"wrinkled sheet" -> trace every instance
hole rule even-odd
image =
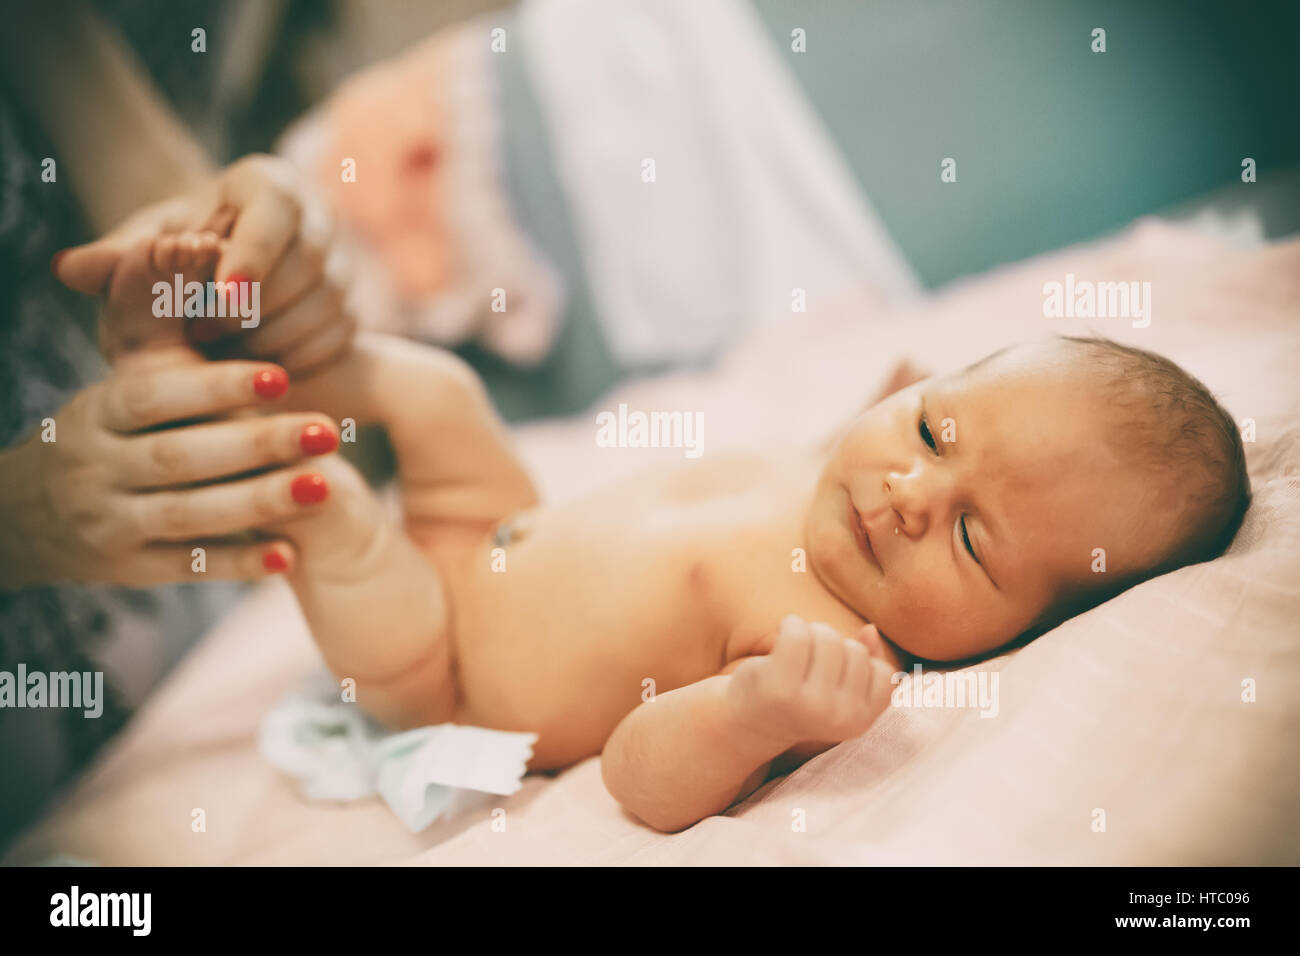
[[[705,413],[705,453],[760,441],[822,438],[860,407],[899,356],[936,371],[949,370],[1010,342],[1051,332],[1091,331],[1166,353],[1207,382],[1238,420],[1253,418],[1257,441],[1246,445],[1256,500],[1227,556],[1144,583],[1016,652],[979,665],[1000,673],[1000,713],[984,720],[973,710],[890,708],[863,737],[840,745],[759,790],[739,807],[674,836],[656,833],[627,816],[604,790],[596,757],[556,775],[532,775],[519,793],[413,836],[379,800],[339,806],[310,804],[256,753],[256,730],[263,715],[317,660],[290,591],[280,581],[262,585],[213,630],[59,807],[12,848],[9,862],[31,862],[59,852],[107,864],[965,864],[1300,864],[1300,517],[1300,241],[1243,252],[1182,228],[1143,221],[1116,239],[1054,253],[953,288],[916,310],[889,314],[865,298],[769,327],[709,373],[681,374],[619,388],[583,417],[520,428],[518,440],[547,497],[566,497],[681,450],[610,450],[594,446],[595,412],[626,400],[633,409],[694,409]],[[1043,282],[1064,281],[1067,271],[1080,280],[1151,282],[1152,322],[1143,330],[1120,318],[1073,322],[1043,317]],[[205,832],[192,828],[195,809],[204,810]]]

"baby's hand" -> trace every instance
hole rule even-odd
[[[155,262],[150,266],[160,272],[184,272],[186,281],[215,277],[226,289],[239,289],[239,313],[190,323],[184,330],[212,358],[253,358],[276,362],[298,379],[347,353],[357,324],[344,303],[349,264],[324,206],[300,189],[296,169],[284,159],[249,155],[182,194],[139,210],[108,234],[88,244],[59,252],[50,264],[56,277],[68,287],[88,295],[103,295],[128,254],[138,252],[141,238],[181,243],[180,258],[201,252],[188,247],[185,237],[200,234],[219,237],[219,259],[206,276],[192,275],[188,267],[170,268]],[[165,334],[171,340],[182,322],[177,318]],[[153,318],[149,309],[130,311],[135,317]],[[144,340],[152,348],[154,327]]]
[[[843,741],[863,734],[890,702],[890,666],[872,654],[863,640],[843,637],[825,624],[810,624],[792,614],[784,619],[770,654],[743,662],[732,675],[727,694],[741,723],[759,733],[792,745],[804,741]]]

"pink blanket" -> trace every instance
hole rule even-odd
[[[859,407],[898,356],[941,372],[1013,341],[1050,332],[1092,331],[1169,354],[1213,388],[1238,420],[1253,419],[1257,441],[1246,445],[1256,500],[1227,556],[1147,582],[993,663],[1000,676],[1000,713],[990,720],[971,710],[892,708],[861,738],[843,744],[766,786],[739,807],[674,836],[660,835],[630,819],[602,789],[597,758],[552,777],[531,776],[517,795],[412,836],[379,800],[338,806],[307,803],[255,750],[256,728],[269,707],[313,665],[316,654],[289,592],[278,581],[257,590],[212,632],[59,807],[15,845],[8,862],[31,862],[59,853],[111,864],[409,863],[414,864],[1056,863],[1159,864],[1300,863],[1300,779],[1294,743],[1300,733],[1300,274],[1300,242],[1237,253],[1199,235],[1157,223],[1142,223],[1116,240],[1054,253],[951,290],[917,311],[884,315],[865,301],[768,329],[710,375],[679,375],[618,389],[583,417],[521,429],[519,443],[549,497],[569,496],[678,449],[611,452],[594,446],[595,411],[618,407],[700,410],[706,415],[706,452],[772,438],[821,438]],[[1075,322],[1043,317],[1043,284],[1077,280],[1151,281],[1152,322],[1143,330],[1120,318]]]

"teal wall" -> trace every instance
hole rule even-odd
[[[1298,3],[1097,2],[1006,0],[753,1],[785,61],[789,63],[891,234],[926,286],[935,287],[957,277],[1092,237],[1146,214],[1239,179],[1242,157],[1256,158],[1260,180],[1300,160]],[[940,162],[945,156],[957,159],[957,183],[940,183]],[[790,35],[797,26],[807,31],[807,53],[792,53]],[[1092,28],[1106,29],[1107,53],[1090,52]]]
[[[869,199],[922,282],[928,287],[1113,231],[1138,217],[1215,193],[1216,206],[1231,210],[1235,194],[1269,210],[1267,221],[1275,231],[1300,229],[1300,123],[1296,114],[1300,75],[1295,55],[1300,0],[1251,4],[1077,0],[750,0]],[[505,417],[512,421],[578,412],[626,374],[612,359],[600,329],[571,217],[555,170],[547,123],[530,85],[517,31],[513,31],[513,56],[495,58],[499,68],[508,184],[517,216],[564,277],[570,296],[554,352],[537,368],[521,371],[472,344],[459,350],[481,373]],[[1257,159],[1259,184],[1240,183],[1242,157]],[[1107,30],[1107,53],[1091,53],[1091,30],[1099,26]],[[940,183],[940,160],[957,159],[957,183]],[[798,26],[807,33],[807,53],[792,53],[789,33]]]

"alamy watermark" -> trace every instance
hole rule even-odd
[[[25,708],[79,708],[84,710],[84,716],[91,719],[101,717],[103,710],[103,672],[28,671],[25,664],[19,663],[16,672],[0,671],[0,707]]]
[[[215,318],[238,317],[242,329],[256,328],[260,323],[260,282],[247,280],[231,281],[185,282],[183,275],[177,273],[171,283],[161,280],[153,284],[152,291],[155,297],[152,308],[153,315],[158,318]]]
[[[703,413],[676,411],[629,411],[626,403],[619,403],[617,412],[603,411],[596,415],[597,432],[595,438],[598,448],[684,448],[686,458],[699,458],[702,454]]]
[[[49,921],[52,927],[130,927],[134,936],[148,936],[151,931],[151,892],[98,893],[81,891],[79,886],[74,884],[67,893],[55,893],[50,897],[51,910]]]
[[[1090,280],[1075,280],[1074,273],[1066,273],[1065,282],[1050,281],[1043,285],[1043,315],[1049,318],[1131,318],[1133,328],[1147,328],[1151,322],[1151,282],[1094,282]]]
[[[895,707],[938,708],[966,708],[979,709],[981,718],[995,718],[999,712],[999,672],[980,670],[933,671],[925,672],[918,662],[910,674],[900,670],[891,675],[891,683],[897,685],[891,695],[891,705]]]

